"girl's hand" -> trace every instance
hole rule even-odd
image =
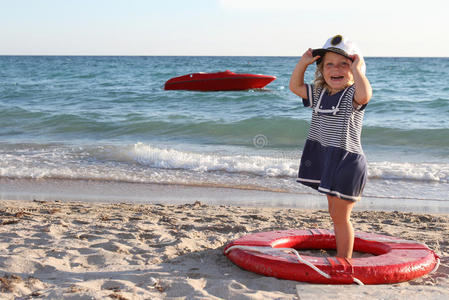
[[[318,60],[320,56],[313,57],[311,48],[309,48],[302,56],[296,65],[292,73],[290,80],[289,87],[292,92],[304,99],[307,99],[308,95],[307,94],[307,86],[304,82],[304,75],[308,66]]]
[[[363,59],[364,58],[356,54],[351,57],[353,61],[350,67],[353,74],[355,88],[354,101],[359,105],[363,105],[369,102],[371,98],[372,94],[372,89],[368,79],[366,78],[365,73],[365,64]]]
[[[312,54],[312,50],[310,47],[302,56],[300,60],[303,64],[307,66],[313,63],[319,59],[321,57],[319,56],[315,56],[315,58]]]
[[[355,54],[351,56],[353,60],[352,64],[351,65],[351,69],[353,73],[357,71],[362,71],[362,67],[364,64],[364,60],[357,54]]]

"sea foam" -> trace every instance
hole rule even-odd
[[[17,145],[16,149],[5,149],[0,152],[0,178],[22,178],[41,179],[50,178],[99,180],[137,182],[171,182],[177,182],[173,172],[183,172],[177,180],[186,185],[186,174],[190,174],[191,178],[201,178],[206,181],[213,178],[214,181],[220,181],[220,177],[226,177],[228,181],[234,177],[237,183],[240,176],[257,178],[259,182],[262,178],[295,180],[299,166],[300,153],[292,152],[272,151],[268,152],[251,150],[246,151],[232,151],[228,149],[210,150],[191,150],[181,145],[173,147],[141,143],[137,143],[133,145],[119,145],[74,147],[58,146],[30,146]],[[368,163],[368,179],[387,180],[400,180],[445,183],[449,183],[449,163],[442,163],[377,161]]]

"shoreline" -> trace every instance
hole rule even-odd
[[[113,203],[128,202],[138,204],[144,203],[149,204],[173,204],[192,203],[198,200],[208,205],[225,205],[255,207],[267,207],[313,209],[327,209],[327,201],[324,195],[311,189],[304,193],[294,193],[283,191],[278,191],[255,189],[248,187],[237,188],[224,186],[167,184],[163,183],[136,183],[105,181],[58,179],[16,179],[0,178],[0,200],[22,200],[29,201],[33,200],[50,201],[82,201],[90,203]],[[449,214],[449,201],[413,198],[398,198],[363,196],[361,201],[357,202],[354,208],[355,211],[371,210],[382,211],[395,211],[427,213]]]
[[[228,299],[237,298],[266,299],[297,299],[297,286],[301,286],[303,291],[313,285],[261,276],[238,268],[222,254],[224,245],[241,236],[252,232],[294,228],[331,228],[331,221],[326,210],[270,207],[254,207],[222,205],[207,205],[201,202],[178,204],[103,203],[53,201],[0,200],[0,284],[6,298],[34,296],[49,299],[59,299],[69,297],[104,299]],[[441,265],[435,273],[411,281],[398,284],[377,286],[376,293],[390,299],[401,289],[420,293],[420,298],[433,299],[434,294],[449,296],[449,214],[422,214],[402,212],[354,211],[353,216],[354,230],[395,236],[425,243],[441,257]],[[341,290],[353,292],[353,287],[340,286]],[[323,299],[322,292],[316,291],[315,295]]]

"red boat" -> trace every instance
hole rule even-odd
[[[263,88],[271,82],[275,80],[275,76],[256,74],[243,74],[235,73],[227,70],[223,72],[211,73],[195,73],[181,76],[169,79],[165,84],[164,89],[167,90],[185,90],[208,91],[223,91],[242,90]]]

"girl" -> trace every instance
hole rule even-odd
[[[302,98],[304,105],[313,109],[312,118],[309,134],[302,154],[297,181],[327,194],[329,212],[334,225],[338,257],[352,258],[354,239],[354,232],[350,219],[350,215],[355,202],[359,200],[365,184],[367,167],[360,140],[364,110],[372,95],[371,85],[365,75],[365,66],[363,58],[355,44],[341,36],[337,35],[329,39],[321,49],[308,49],[302,56],[292,73],[289,86],[291,91]],[[304,75],[308,65],[317,62],[314,84],[310,85],[304,83]]]

